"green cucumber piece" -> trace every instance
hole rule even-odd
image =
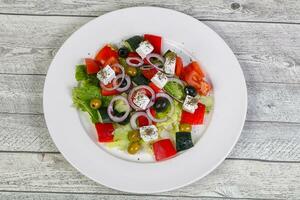
[[[137,35],[135,36],[134,36],[124,41],[124,46],[128,48],[130,51],[134,51],[138,48],[140,43],[143,41],[143,37]]]
[[[103,123],[110,123],[114,122],[109,118],[109,116],[107,112],[107,107],[102,107],[98,109],[98,111],[101,117],[101,120],[99,120]]]
[[[192,140],[191,133],[189,132],[176,132],[176,148],[177,152],[181,151],[186,150],[194,146]]]
[[[128,105],[122,100],[120,99],[114,102],[114,110],[120,113],[122,113],[126,112],[129,108]]]

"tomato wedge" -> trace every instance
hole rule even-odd
[[[98,73],[99,69],[100,71],[99,63],[95,60],[90,58],[86,58],[85,60],[86,68],[88,74],[93,74]]]
[[[104,66],[105,62],[108,62],[106,61],[112,57],[117,58],[118,58],[118,54],[116,50],[115,50],[109,45],[105,45],[98,53],[95,58],[98,62],[99,61],[102,66]]]
[[[150,34],[144,34],[144,39],[150,42],[154,48],[153,52],[156,53],[161,54],[162,38],[159,36],[154,35]]]
[[[120,94],[120,92],[116,90],[107,90],[101,89],[101,95],[104,96],[111,96],[115,95]]]
[[[207,96],[210,91],[212,87],[211,84],[210,85],[207,81],[203,80],[202,81],[201,80],[198,88],[196,88],[196,89],[199,94],[205,96]]]
[[[152,82],[149,83],[149,87],[151,87],[154,91],[156,93],[163,92],[161,91],[163,90],[158,87]]]
[[[176,58],[176,62],[175,71],[176,76],[180,77],[181,73],[183,70],[183,62],[181,58],[182,57],[177,56]]]
[[[184,71],[188,70],[187,71],[187,72],[190,71],[194,71],[198,73],[202,78],[205,77],[205,74],[198,62],[194,61],[191,62],[191,63],[184,68]]]

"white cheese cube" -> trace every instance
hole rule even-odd
[[[147,126],[144,126],[139,128],[141,138],[146,142],[154,141],[154,140],[158,139],[158,130],[155,125],[151,125]]]
[[[175,74],[176,62],[176,57],[171,56],[167,56],[169,57],[166,57],[164,65],[164,71],[168,74],[174,75]]]
[[[154,50],[154,48],[148,41],[144,41],[140,43],[138,48],[136,50],[136,54],[137,52],[139,56],[143,59]]]
[[[185,110],[187,112],[194,113],[195,111],[198,107],[198,99],[189,95],[187,95],[184,101],[183,106],[183,110]]]
[[[163,73],[159,71],[159,72],[156,73],[151,79],[151,80],[155,85],[161,89],[165,86],[168,81],[168,77]]]
[[[106,85],[112,82],[112,81],[116,76],[115,71],[108,65],[107,65],[97,73],[97,78],[105,85]]]
[[[150,102],[150,101],[149,97],[145,94],[141,92],[136,92],[138,93],[134,96],[133,101],[134,104],[143,110],[145,110]]]

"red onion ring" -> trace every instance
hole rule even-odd
[[[157,64],[153,64],[151,61],[151,58],[156,58],[163,63],[164,63],[165,60],[164,59],[161,55],[155,53],[151,53],[147,55],[146,58],[146,59],[150,65],[154,67],[160,71],[163,71],[163,67],[161,68],[159,68]]]
[[[143,65],[144,63],[142,59],[138,57],[127,57],[126,59],[126,63],[131,66],[134,67],[139,67]],[[139,62],[137,63],[133,63],[132,60],[137,61]]]
[[[147,114],[150,119],[155,122],[163,122],[167,120],[167,118],[172,116],[174,112],[174,109],[173,100],[170,96],[165,93],[157,93],[156,96],[157,98],[160,97],[166,98],[169,102],[171,107],[171,110],[170,111],[165,118],[159,119],[154,117],[151,113],[149,107],[146,111]]]
[[[128,116],[130,112],[130,106],[126,98],[122,96],[118,95],[120,96],[116,96],[111,100],[109,105],[107,109],[107,112],[111,120],[115,122],[121,122],[125,120]],[[115,101],[118,101],[116,100],[121,100],[125,102],[125,103],[128,107],[128,109],[123,116],[119,117],[113,116],[112,111],[113,113],[113,106]]]
[[[100,81],[100,85],[102,89],[109,91],[115,90],[115,89],[119,88],[122,83],[123,79],[124,81],[125,73],[124,68],[119,64],[117,63],[111,66],[116,66],[120,68],[122,72],[121,75],[122,75],[121,79],[122,78],[120,82],[114,86],[112,87],[107,87],[102,83]],[[117,78],[116,76],[115,80]]]
[[[129,92],[128,97],[128,101],[131,107],[135,109],[136,110],[142,110],[142,109],[134,104],[133,99],[133,94],[135,94],[135,92],[141,89],[143,89],[148,90],[151,94],[151,98],[149,103],[146,108],[147,109],[153,105],[154,103],[155,98],[155,94],[152,88],[148,86],[144,85],[140,85],[140,86],[135,87]]]
[[[144,112],[136,112],[131,116],[130,123],[130,124],[132,128],[133,129],[135,130],[139,128],[137,125],[136,121],[138,118],[139,117],[144,116],[142,117],[146,117],[149,123],[150,126],[152,123],[152,122],[149,118],[147,114]]]
[[[122,92],[123,92],[129,89],[131,85],[131,80],[129,76],[127,75],[126,74],[123,81],[126,81],[127,85],[125,87],[121,88],[120,86],[117,88],[116,89],[117,91]],[[118,74],[114,80],[113,79],[113,84],[114,86],[118,84],[117,83],[118,79],[120,79],[122,75],[120,73],[119,76]]]

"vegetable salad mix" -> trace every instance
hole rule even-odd
[[[79,84],[72,91],[73,102],[77,109],[88,113],[97,130],[98,141],[112,148],[117,148],[130,154],[136,154],[144,149],[153,155],[156,161],[160,161],[173,157],[179,152],[194,147],[191,133],[193,125],[200,125],[204,123],[204,117],[211,110],[213,102],[210,92],[212,88],[198,62],[183,63],[182,58],[173,51],[162,52],[162,37],[145,33],[143,36],[134,36],[123,41],[122,46],[116,47],[108,44],[101,48],[94,58],[85,58],[85,64],[76,66],[75,77]],[[169,134],[161,134],[165,131]]]

